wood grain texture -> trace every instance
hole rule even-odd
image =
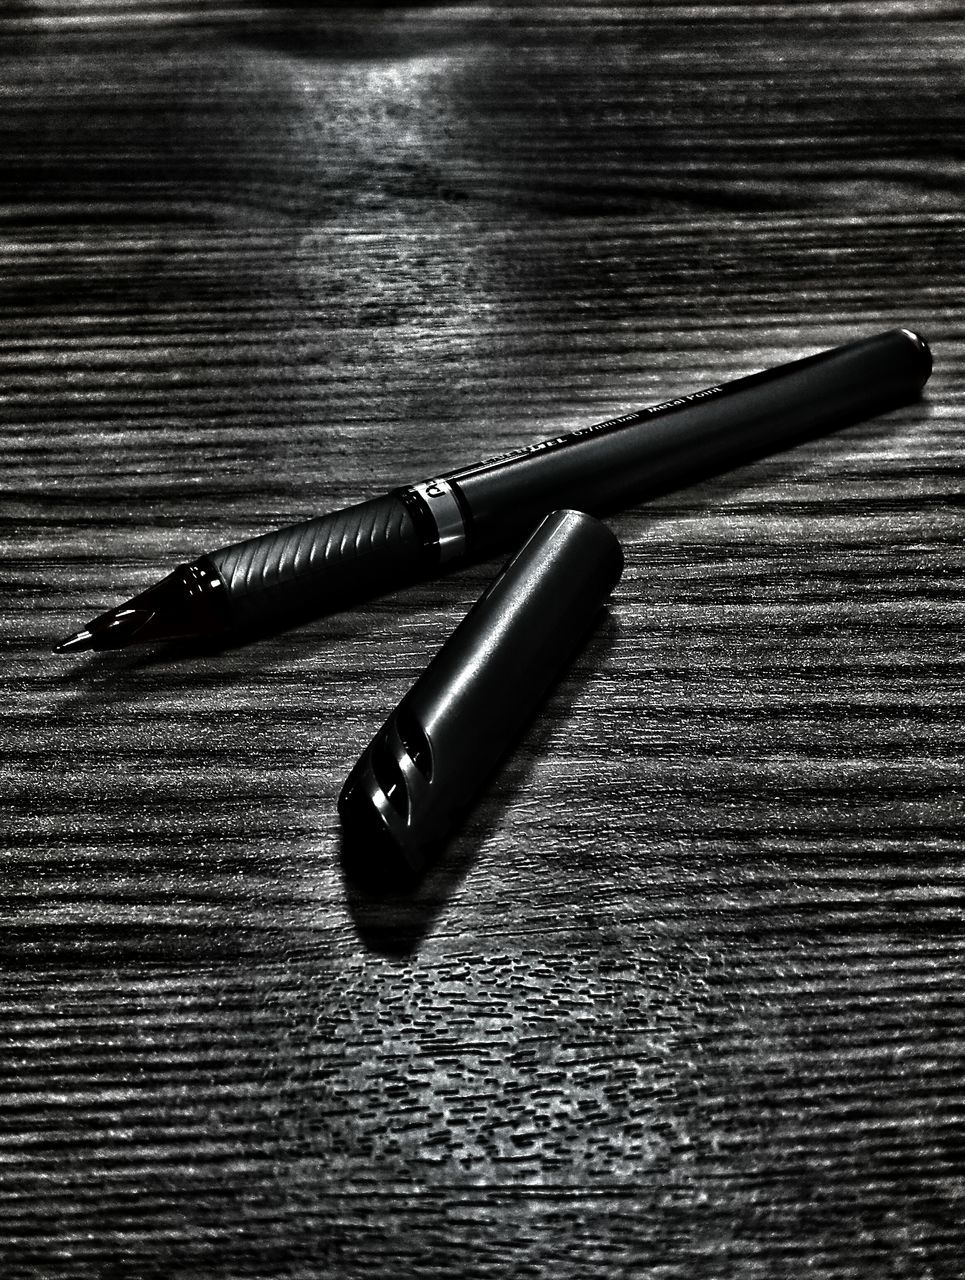
[[[958,1280],[965,1247],[965,1045],[962,827],[965,295],[960,6],[947,4],[343,5],[21,2],[0,15],[0,447],[3,459],[0,930],[0,1272],[19,1277],[645,1277],[649,1280]],[[937,361],[925,401],[617,516],[628,564],[610,612],[415,899],[363,902],[342,883],[334,799],[357,754],[495,570],[481,565],[245,647],[53,660],[54,640],[195,552],[524,443],[898,324],[922,329]]]

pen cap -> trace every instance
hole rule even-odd
[[[343,853],[348,874],[375,887],[414,880],[453,830],[497,763],[531,719],[537,707],[580,646],[623,570],[623,552],[610,528],[584,513],[566,510],[549,514],[451,635],[360,757],[343,787],[338,804],[344,835]]]

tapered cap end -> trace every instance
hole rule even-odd
[[[918,354],[920,373],[919,391],[925,385],[933,369],[933,359],[929,345],[922,335],[910,329],[905,328],[900,331],[914,346]]]

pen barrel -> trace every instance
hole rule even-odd
[[[713,386],[448,474],[444,477],[472,513],[473,552],[496,546],[556,507],[575,506],[598,515],[643,499],[895,407],[917,397],[931,370],[931,357],[926,342],[909,330],[897,329],[718,386]]]
[[[406,584],[420,578],[438,553],[410,507],[394,492],[339,511],[224,547],[205,556],[223,580],[231,626],[243,629],[275,625],[281,619],[315,615]]]
[[[927,343],[909,330],[898,329],[615,418],[338,511],[218,549],[196,563],[223,583],[227,625],[236,630],[259,630],[327,612],[414,582],[445,561],[482,557],[512,544],[551,511],[569,506],[599,515],[909,401],[918,394],[932,367]]]

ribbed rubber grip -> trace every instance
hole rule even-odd
[[[222,548],[207,555],[224,581],[233,626],[261,625],[275,614],[302,616],[322,614],[358,598],[401,586],[418,578],[432,555],[402,499],[390,494]]]

